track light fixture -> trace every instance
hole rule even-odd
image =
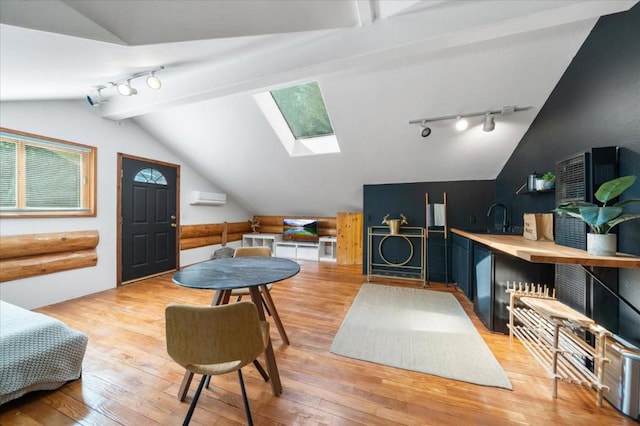
[[[130,96],[138,94],[138,90],[132,86],[131,81],[140,77],[147,76],[146,81],[147,86],[153,90],[157,90],[161,88],[162,84],[161,80],[155,74],[165,68],[164,65],[156,68],[132,74],[117,80],[111,81],[93,88],[98,91],[99,100],[87,94],[87,100],[91,106],[99,105],[102,103],[108,102],[108,99],[103,99],[102,96],[101,91],[109,87],[115,87],[119,94],[123,96]]]
[[[409,124],[421,124],[421,137],[428,137],[431,133],[431,129],[426,126],[427,122],[450,120],[456,120],[455,128],[461,131],[467,129],[469,122],[465,119],[469,117],[484,116],[483,127],[483,131],[490,132],[495,129],[495,115],[507,115],[516,112],[527,110],[533,108],[529,106],[525,107],[505,106],[499,110],[492,110],[480,112],[467,113],[455,115],[434,117],[432,118],[418,119],[409,121]]]
[[[481,129],[485,132],[490,132],[494,130],[495,128],[495,120],[493,115],[489,113],[486,113],[485,118],[483,124],[483,129]]]
[[[431,129],[427,126],[427,122],[426,120],[422,122],[421,135],[421,136],[425,138],[429,136],[431,133]]]
[[[455,126],[458,131],[463,131],[467,129],[468,125],[468,121],[460,116],[458,116],[456,121],[456,125]]]
[[[138,93],[136,89],[131,86],[130,80],[127,80],[126,83],[124,82],[117,84],[117,90],[120,95],[125,96],[129,96],[134,95]]]
[[[89,95],[86,96],[87,102],[92,106],[98,106],[102,104],[110,102],[109,101],[109,100],[102,97],[102,88],[98,88],[97,91],[97,96],[93,96]]]
[[[161,88],[161,80],[156,76],[155,75],[155,70],[150,73],[152,74],[147,77],[146,82],[147,86],[152,89],[157,90]]]

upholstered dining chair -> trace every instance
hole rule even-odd
[[[273,317],[275,324],[284,343],[289,345],[289,340],[269,291],[272,288],[273,284],[267,284],[267,292],[261,290],[261,296],[262,302],[268,314]],[[246,257],[250,256],[265,257],[270,257],[272,254],[269,247],[261,246],[257,246],[255,247],[239,247],[235,249],[234,257]],[[236,297],[239,302],[243,296],[250,296],[249,288],[239,288],[231,291],[231,295]]]
[[[260,321],[256,306],[249,301],[215,306],[190,306],[173,304],[166,307],[165,313],[166,321],[166,336],[167,352],[172,359],[190,372],[203,375],[186,415],[183,425],[188,425],[206,380],[209,376],[237,371],[246,415],[249,426],[253,423],[242,375],[241,368],[255,360],[260,354],[264,352],[269,340],[269,324],[265,321]]]

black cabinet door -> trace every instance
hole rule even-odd
[[[479,318],[490,331],[494,328],[492,323],[493,315],[493,259],[492,252],[485,247],[478,244],[473,244],[473,266],[474,264],[473,276],[474,298],[473,296],[474,310]]]
[[[473,282],[475,286],[474,305],[474,310],[480,319],[490,331],[507,334],[509,314],[507,308],[509,304],[509,295],[506,291],[508,283],[523,283],[547,285],[549,288],[553,288],[554,276],[554,265],[533,263],[488,248],[479,244],[473,244]]]
[[[554,287],[555,267],[553,264],[547,264],[533,263],[499,252],[494,252],[493,300],[492,325],[491,330],[508,334],[508,322],[509,318],[508,307],[510,298],[508,293],[506,293],[507,283],[526,283],[546,286],[551,289]]]
[[[453,254],[452,259],[452,275],[453,281],[457,284],[467,297],[469,300],[473,300],[472,271],[471,266],[472,264],[471,241],[454,233],[452,240],[453,241],[452,250]]]

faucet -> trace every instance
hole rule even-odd
[[[495,207],[501,207],[503,210],[503,219],[502,228],[503,232],[507,232],[509,230],[510,224],[508,219],[507,218],[508,214],[508,210],[507,207],[502,204],[498,203],[493,203],[490,207],[487,213],[487,217],[491,216],[492,213]]]

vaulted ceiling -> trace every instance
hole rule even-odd
[[[110,86],[101,92],[109,102],[90,109],[110,120],[133,120],[233,199],[255,214],[333,215],[338,211],[361,210],[363,184],[481,179],[495,179],[600,16],[630,9],[638,0],[512,1],[317,0],[169,1],[3,0],[0,4],[0,101],[71,99],[83,100],[95,87],[143,71],[161,67],[162,90],[153,91],[137,83],[138,95],[123,98]],[[290,158],[252,97],[256,93],[308,81],[319,81],[340,147],[341,153]],[[409,125],[409,120],[501,109],[505,106],[532,107],[525,111],[497,116],[494,132],[482,132],[482,116],[472,120],[469,130],[457,133],[447,121],[430,123],[432,134],[422,139],[419,125]]]

